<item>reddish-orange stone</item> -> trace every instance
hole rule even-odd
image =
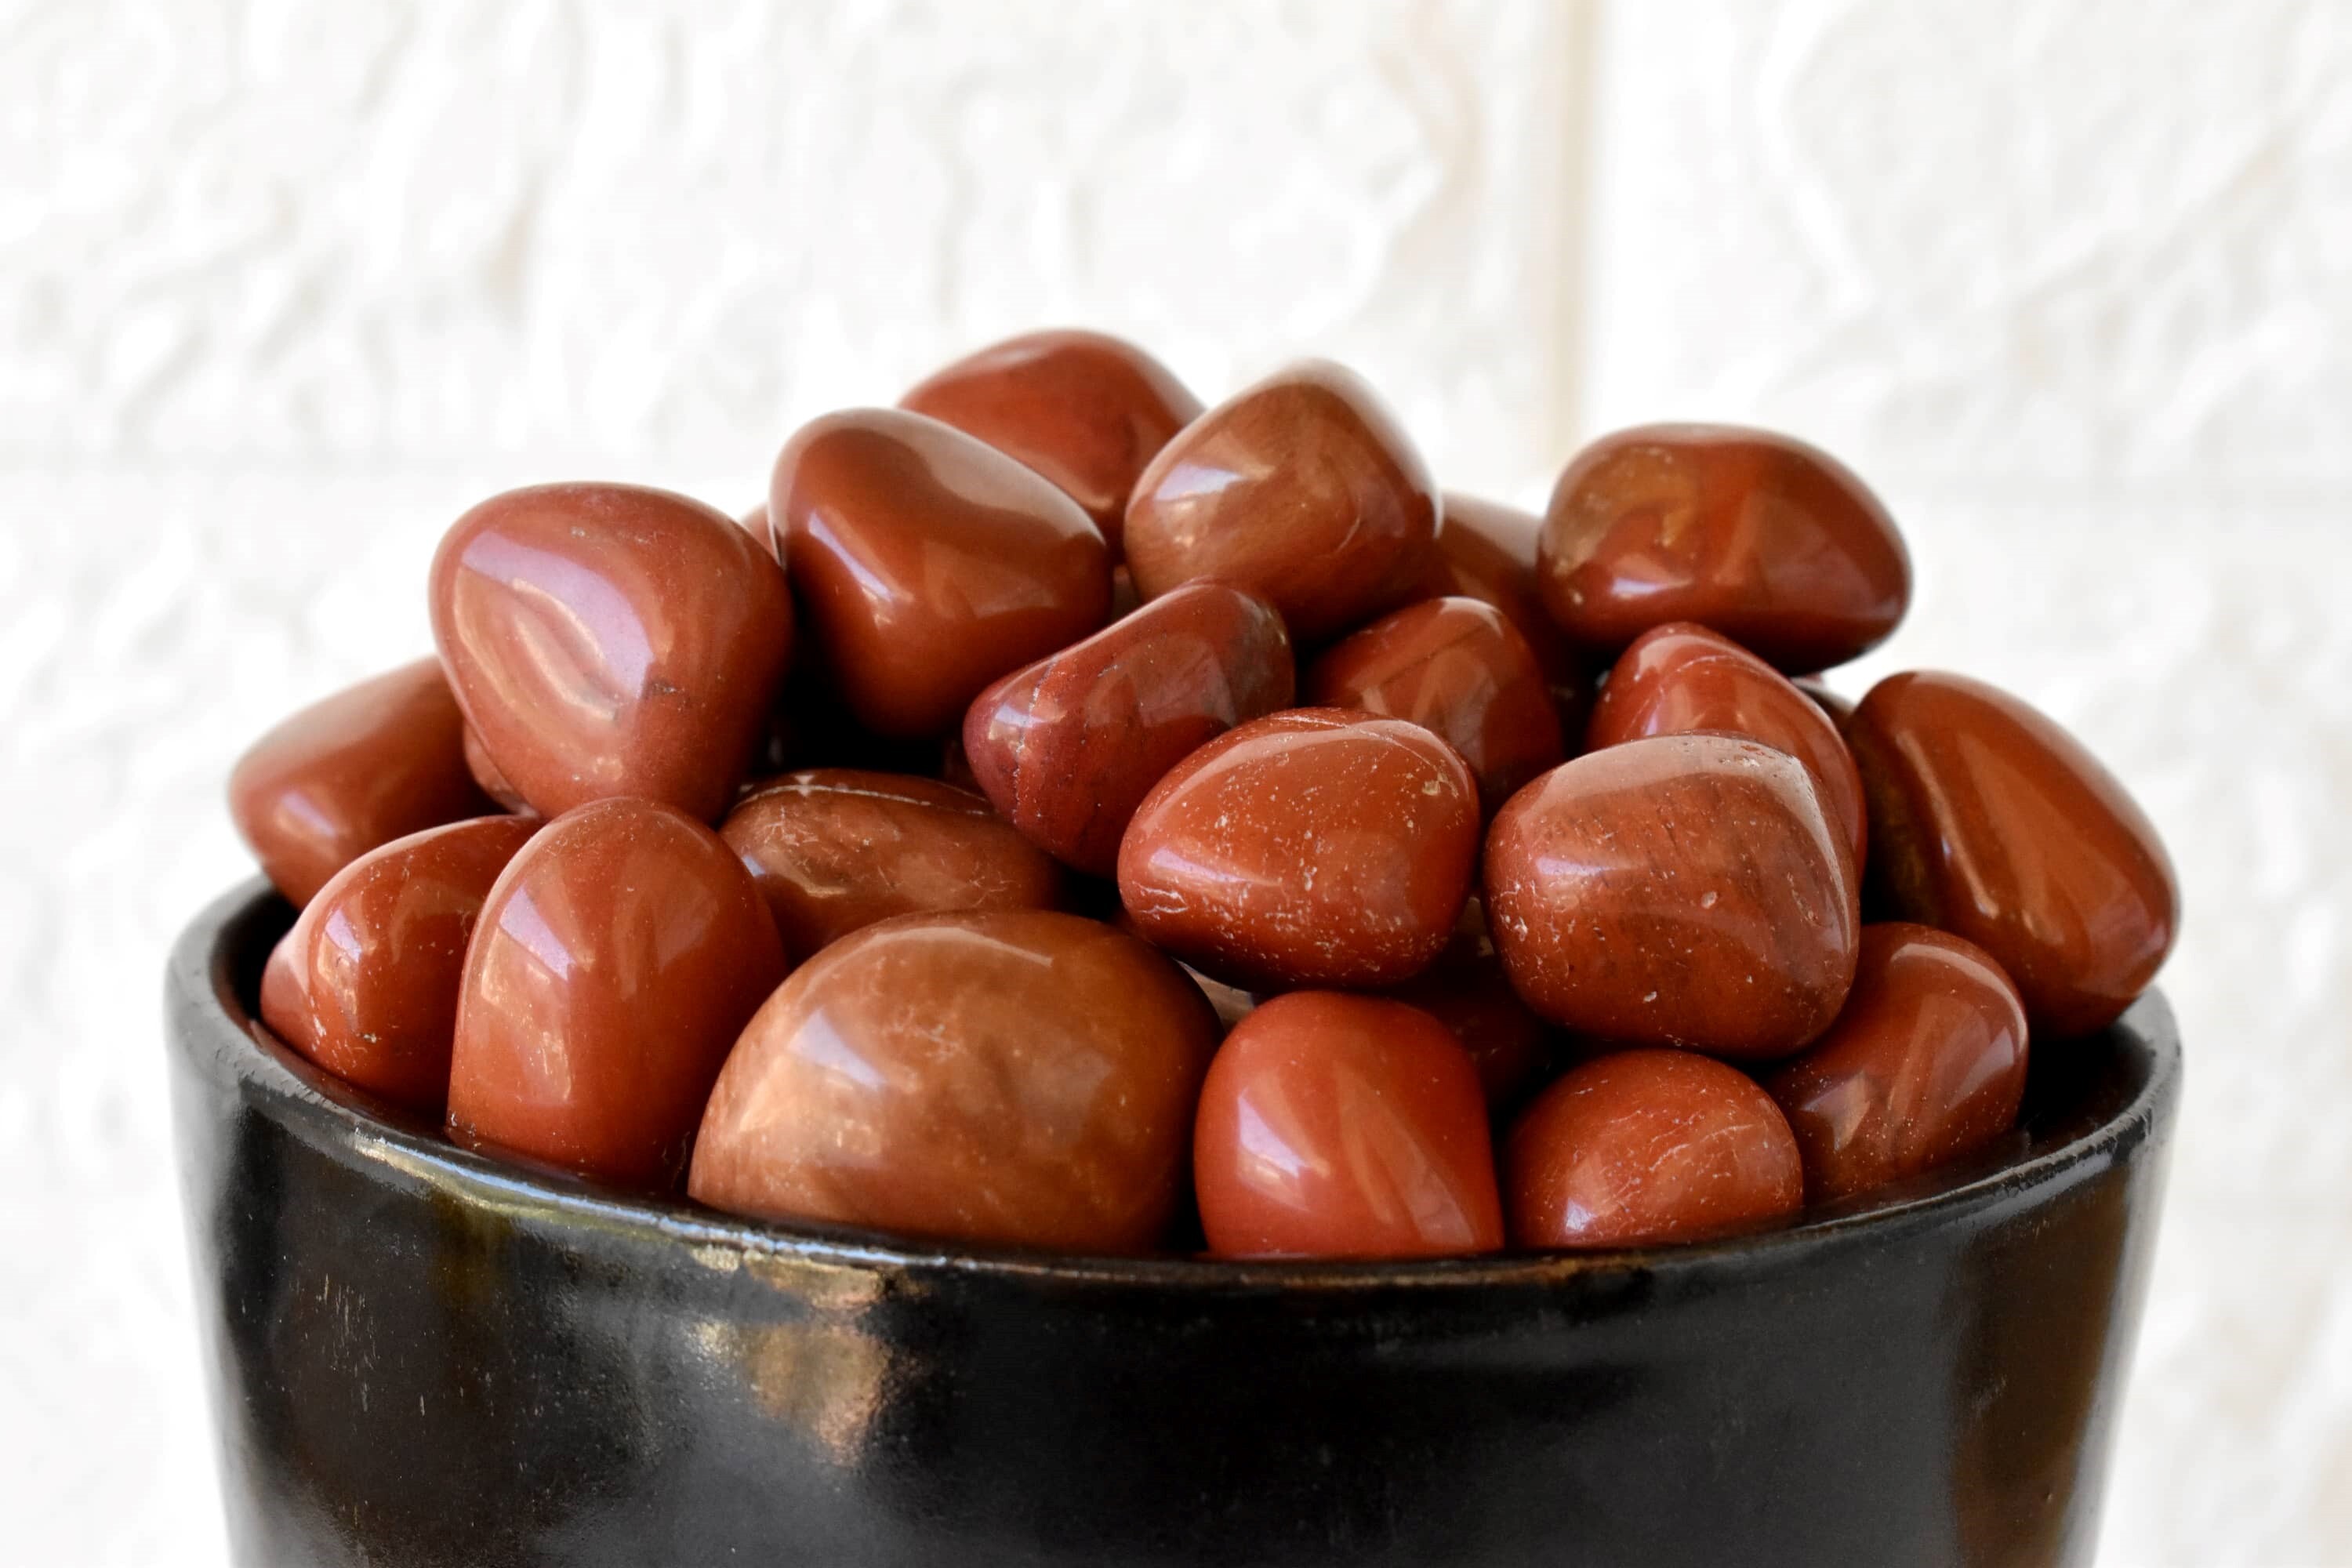
[[[1139,592],[1149,601],[1187,582],[1213,578],[1257,592],[1283,613],[1295,640],[1311,647],[1413,597],[1427,570],[1426,554],[1437,525],[1437,499],[1427,468],[1389,411],[1360,376],[1333,363],[1307,361],[1260,382],[1200,416],[1168,444],[1140,476],[1128,509],[1126,557]]]
[[[509,865],[487,899],[467,954],[457,1019],[446,1125],[451,1139],[471,1148],[494,1150],[637,1190],[667,1191],[678,1181],[709,1088],[744,1024],[785,975],[787,963],[773,924],[749,875],[716,833],[671,806],[626,797],[583,805],[546,825]]]
[[[1304,697],[1310,705],[1357,709],[1420,724],[1446,741],[1464,758],[1477,782],[1483,809],[1491,813],[1529,779],[1564,759],[1562,739],[1549,689],[1528,647],[1500,611],[1475,598],[1454,596],[1427,600],[1393,612],[1328,647],[1307,672]]]
[[[770,780],[747,794],[722,825],[720,834],[758,883],[789,953],[803,959],[865,925],[908,913],[1055,907],[1063,896],[1063,876],[1056,864],[991,810],[985,799],[944,783],[921,777],[845,769],[814,769]]]
[[[1435,962],[1421,973],[1384,993],[1393,999],[1422,1009],[1449,1027],[1474,1060],[1490,1110],[1499,1113],[1513,1110],[1550,1060],[1555,1046],[1554,1032],[1518,998],[1505,972],[1486,922],[1482,899],[1475,893],[1465,901],[1454,934]]]
[[[1580,757],[1528,785],[1496,816],[1486,847],[1485,890],[1496,942],[1516,989],[1538,1014],[1565,1027],[1628,1044],[1676,1046],[1736,1058],[1784,1056],[1815,1040],[1834,1019],[1852,983],[1860,919],[1852,858],[1805,765],[1785,752],[1741,736],[1697,734],[1647,737]]]
[[[1103,535],[1076,502],[1034,471],[993,447],[934,419],[899,410],[863,409],[825,416],[797,431],[779,455],[772,479],[770,516],[814,640],[851,717],[866,730],[885,737],[933,737],[951,730],[980,690],[1005,673],[1092,633],[1108,619],[1111,565]]]
[[[628,796],[664,801],[706,822],[724,813],[760,745],[793,648],[793,605],[781,572],[740,525],[708,506],[663,491],[614,484],[555,484],[509,491],[471,509],[449,531],[435,557],[430,595],[434,632],[457,695],[494,769],[533,810],[551,817],[592,800]]]
[[[1579,643],[1612,655],[1653,626],[1690,620],[1717,630],[1787,673],[1807,673],[1847,661],[1885,639],[1907,608],[1911,578],[1907,552],[1885,507],[1852,472],[1823,452],[1784,436],[1729,426],[1664,424],[1624,430],[1593,442],[1574,458],[1554,489],[1539,542],[1540,589],[1556,622]]]
[[[228,790],[231,816],[274,886],[298,908],[307,905],[331,878],[368,850],[426,828],[490,813],[496,808],[467,773],[463,747],[463,720],[437,660],[425,658],[325,698],[282,721],[248,749],[232,773]]]
[[[1096,331],[1062,330],[1024,333],[975,353],[940,370],[907,394],[899,405],[954,426],[1030,467],[1075,500],[1099,527],[1115,558],[1119,553],[1126,505],[1139,475],[1170,438],[1203,411],[1201,403],[1163,364],[1135,344]]]
[[[2120,784],[2065,730],[2020,700],[1982,682],[1957,675],[1921,672],[1889,677],[1865,696],[1845,730],[1869,798],[1874,876],[1897,915],[1965,937],[1988,952],[2018,986],[2037,1040],[2090,1034],[2113,1022],[2148,986],[2168,953],[2178,929],[2179,891],[2172,866],[2154,827]]]
[[[1689,623],[1669,623],[1643,634],[1619,658],[1595,705],[1586,736],[1587,750],[1597,750],[1644,736],[1708,731],[1747,735],[1790,753],[1810,768],[1827,805],[1845,834],[1858,868],[1866,863],[1866,817],[1860,780],[1851,755],[1826,711],[1796,686],[1755,656],[1717,633]]]
[[[1984,1147],[2013,1127],[2028,1077],[2027,1021],[2016,989],[1988,953],[1960,938],[1906,921],[1864,926],[1854,987],[1834,1026],[1811,1048],[1774,1070],[1764,1085],[1789,1119],[1803,1156],[1809,1198],[1816,1204],[1851,1196],[1929,1170]]]
[[[402,1107],[439,1117],[446,1103],[457,1002],[467,949],[484,900],[501,871],[541,825],[534,820],[499,816],[478,818],[426,830],[372,850],[338,872],[309,904],[268,960],[259,996],[263,1022],[285,1043],[334,1076]]]
[[[1720,1237],[1769,1226],[1798,1214],[1803,1200],[1803,1172],[1797,1142],[1772,1099],[1737,1068],[1683,1051],[1638,1049],[1608,1054],[1572,1068],[1543,1091],[1522,1116],[1507,1141],[1504,1184],[1512,1241],[1522,1247],[1582,1249],[1662,1245]]]
[[[483,793],[511,815],[536,815],[499,769],[471,726],[467,724],[463,734],[463,753],[467,770]]]
[[[1009,822],[1063,861],[1095,876],[1115,875],[1121,837],[1141,800],[1167,771],[1203,744],[1237,724],[1292,704],[1296,673],[1284,621],[1263,598],[1221,584],[1183,584],[1095,636],[1003,678],[973,701],[963,726],[964,752],[977,783]]]
[[[1297,992],[1267,1001],[1235,1025],[1216,1056],[1202,1089],[1193,1142],[1193,1180],[1209,1250],[1225,1257],[1401,1258],[1481,1253],[1502,1246],[1503,1226],[1485,1102],[1475,1066],[1447,1027],[1422,1011],[1397,1002],[1325,992]]]
[[[1542,521],[1530,512],[1457,492],[1445,493],[1435,546],[1428,554],[1423,593],[1428,596],[1460,595],[1477,599],[1500,610],[1525,640],[1544,673],[1564,735],[1571,743],[1582,733],[1594,682],[1585,657],[1559,628],[1543,604],[1536,573],[1536,542]]]
[[[813,958],[759,1011],[729,1059],[704,1115],[688,1190],[698,1202],[742,1215],[865,1226],[917,1236],[1091,1253],[1135,1253],[1161,1242],[1182,1191],[1192,1111],[1219,1028],[1206,1001],[1173,964],[1138,940],[1096,921],[1045,910],[899,917],[856,932]]]
[[[1254,989],[1304,985],[1376,986],[1402,982],[1427,967],[1445,946],[1469,889],[1478,841],[1475,786],[1467,768],[1446,744],[1420,726],[1343,710],[1310,709],[1279,712],[1241,726],[1196,752],[1162,778],[1135,814],[1121,847],[1118,881],[1125,908],[1150,941],[1222,980]]]

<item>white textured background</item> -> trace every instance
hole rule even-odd
[[[1083,321],[1139,336],[1211,398],[1298,351],[1347,358],[1389,391],[1449,484],[1533,501],[1582,435],[1652,416],[1743,418],[1794,429],[1845,455],[1884,490],[1910,531],[1923,587],[1910,624],[1867,670],[1948,663],[2013,687],[2074,725],[2132,784],[2169,835],[2189,897],[2182,950],[2168,973],[2192,1058],[2168,1224],[2110,1500],[2104,1564],[2338,1568],[2352,1548],[2352,7],[2323,1],[1475,4],[579,5],[0,0],[0,1552],[29,1564],[211,1563],[220,1549],[169,1164],[155,995],[162,950],[184,918],[245,869],[218,797],[240,743],[290,705],[425,648],[422,570],[440,527],[489,490],[553,477],[646,478],[740,509],[788,428],[827,405],[886,399],[947,354],[1029,324]]]

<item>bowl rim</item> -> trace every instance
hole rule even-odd
[[[901,1239],[870,1230],[738,1218],[677,1198],[629,1196],[566,1175],[508,1164],[371,1113],[364,1096],[341,1085],[270,1035],[237,995],[239,958],[251,962],[255,929],[287,906],[267,880],[257,876],[215,899],[184,929],[168,957],[164,1001],[172,1047],[216,1085],[231,1083],[281,1127],[344,1163],[417,1184],[448,1199],[555,1228],[583,1226],[693,1250],[699,1261],[730,1268],[754,1258],[866,1273],[980,1275],[1046,1285],[1137,1287],[1202,1296],[1307,1289],[1451,1292],[1595,1279],[1714,1274],[1803,1259],[1823,1248],[1874,1244],[2049,1202],[2168,1132],[2179,1099],[2182,1063],[2175,1016],[2160,991],[2143,994],[2115,1027],[2147,1058],[2144,1077],[2120,1106],[2097,1124],[2028,1158],[1882,1205],[1725,1239],[1663,1247],[1409,1259],[1214,1259],[1171,1256],[1084,1256]]]

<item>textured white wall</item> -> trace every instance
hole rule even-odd
[[[1349,359],[1390,392],[1450,483],[1533,500],[1581,434],[1661,414],[1758,419],[1824,441],[1879,483],[1907,525],[1923,584],[1911,624],[1867,669],[1951,664],[2015,687],[2077,727],[2134,785],[2170,836],[2189,900],[2183,951],[2168,973],[2192,1056],[2169,1218],[2109,1510],[2105,1563],[2287,1568],[2352,1561],[2352,623],[2336,607],[2352,535],[2352,15],[2325,0],[2156,5],[1480,0],[1480,4],[603,5],[0,3],[0,1491],[26,1563],[183,1563],[215,1557],[216,1516],[185,1306],[153,1001],[159,955],[180,921],[243,869],[217,796],[240,743],[289,705],[424,648],[422,569],[439,528],[482,493],[548,477],[644,477],[740,507],[792,424],[831,405],[885,399],[946,354],[1022,325],[1082,321],[1138,335],[1212,397],[1298,351]]]

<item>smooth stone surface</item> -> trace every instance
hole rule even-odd
[[[469,724],[465,727],[462,738],[463,754],[467,771],[482,792],[509,814],[536,815],[490,757],[478,732]]]
[[[1221,979],[1253,989],[1303,985],[1374,986],[1400,983],[1427,967],[1445,946],[1468,892],[1476,858],[1479,821],[1475,783],[1465,764],[1441,741],[1419,726],[1344,710],[1313,709],[1279,712],[1241,726],[1196,752],[1164,776],[1136,813],[1120,848],[1118,885],[1124,906],[1149,940]]]
[[[1537,1012],[1558,1025],[1622,1043],[1684,1047],[1733,1058],[1783,1056],[1811,1043],[1832,1022],[1852,983],[1858,941],[1858,897],[1850,856],[1805,766],[1789,754],[1742,736],[1678,735],[1641,739],[1570,761],[1527,787],[1495,818],[1486,848],[1484,886],[1496,942],[1515,987]]]
[[[1740,1234],[1790,1219],[1803,1205],[1803,1173],[1797,1142],[1772,1099],[1745,1074],[1722,1063],[1679,1050],[1639,1049],[1611,1054],[1570,1069],[1538,1095],[1515,1126],[1506,1145],[1504,1183],[1512,1244],[1540,1248],[1598,1248],[1683,1243]]]
[[[689,1194],[710,1207],[771,1219],[830,1222],[915,1236],[1087,1253],[1134,1253],[1160,1243],[1181,1197],[1192,1109],[1219,1031],[1211,1007],[1174,964],[1133,937],[1076,916],[1044,910],[900,917],[852,935],[804,964],[751,1020],[713,1090],[697,1146]]]
[[[1216,1054],[1202,1088],[1193,1141],[1193,1173],[1202,1222],[1211,1253],[1223,1257],[1397,1258],[1463,1255],[1495,1250],[1503,1244],[1503,1224],[1485,1103],[1475,1065],[1444,1024],[1402,1003],[1328,992],[1297,992],[1266,1001],[1235,1026]]]
[[[1139,804],[1171,766],[1239,723],[1292,705],[1297,673],[1280,615],[1257,595],[1220,584],[1186,584],[1087,639],[1004,677],[976,698],[963,722],[963,749],[976,782],[1009,822],[1063,861],[1091,875],[1114,875],[1122,836]]]
[[[1856,766],[1829,714],[1813,699],[1756,656],[1715,631],[1680,621],[1654,628],[1639,637],[1616,662],[1595,704],[1584,741],[1589,752],[1644,736],[1708,731],[1743,734],[1788,752],[1807,765],[1847,838],[1857,868],[1866,865],[1867,817]]]
[[[1793,682],[1801,691],[1819,707],[1843,735],[1846,724],[1855,709],[1856,703],[1853,700],[1835,690],[1820,679],[1801,678]]]
[[[1077,502],[1098,526],[1115,558],[1119,552],[1127,502],[1139,474],[1173,435],[1203,412],[1202,403],[1160,361],[1131,342],[1092,331],[1051,330],[1021,334],[953,362],[902,396],[899,406],[954,426],[1034,469]]]
[[[1553,1058],[1558,1043],[1553,1030],[1524,1004],[1509,983],[1487,924],[1482,897],[1475,893],[1465,901],[1452,937],[1436,960],[1419,974],[1384,993],[1429,1014],[1451,1029],[1475,1066],[1490,1112],[1501,1115],[1514,1109]]]
[[[980,795],[929,778],[845,769],[812,769],[769,780],[747,793],[721,826],[720,836],[750,872],[767,903],[788,953],[802,960],[843,936],[885,919],[909,913],[1055,907],[1063,897],[1063,874],[1055,862],[999,816]]]
[[[434,632],[460,703],[495,769],[534,810],[550,818],[593,800],[629,796],[662,801],[706,822],[725,811],[759,748],[793,649],[793,605],[781,572],[743,528],[719,511],[670,492],[614,484],[556,484],[508,491],[468,510],[444,537],[432,567],[430,596]]]
[[[899,410],[861,409],[829,415],[801,428],[782,449],[772,475],[771,520],[813,636],[850,715],[867,731],[889,737],[933,736],[952,729],[978,691],[1003,675],[1101,628],[1110,612],[1110,559],[1102,533],[1076,502],[1034,471],[994,448],[934,419]]]
[[[486,900],[467,959],[455,1035],[446,1127],[452,1141],[642,1191],[675,1188],[710,1086],[744,1024],[786,974],[786,957],[759,891],[722,840],[700,823],[667,805],[626,798],[592,803],[548,823],[512,861]]]
[[[1565,750],[1551,692],[1530,649],[1500,610],[1475,598],[1450,596],[1423,601],[1392,612],[1331,646],[1316,659],[1305,678],[1304,701],[1316,706],[1357,709],[1420,724],[1448,742],[1469,766],[1477,783],[1483,810],[1491,813],[1532,777],[1564,760]]]
[[[1149,601],[1190,580],[1216,579],[1260,593],[1283,614],[1297,642],[1312,646],[1344,632],[1413,596],[1423,578],[1438,519],[1437,498],[1426,466],[1388,409],[1359,375],[1329,362],[1307,361],[1265,378],[1203,414],[1167,445],[1140,476],[1129,506],[1125,540],[1127,561],[1139,593]]]
[[[1886,638],[1907,608],[1912,579],[1907,552],[1886,510],[1857,477],[1824,452],[1790,437],[1736,426],[1659,424],[1620,431],[1590,444],[1572,459],[1553,491],[1538,545],[1538,584],[1555,621],[1579,643],[1612,655],[1651,626],[1680,619],[1719,631],[1787,673],[1807,673],[1846,662]]]
[[[235,825],[273,884],[299,910],[336,873],[368,850],[424,829],[489,813],[496,808],[467,772],[463,748],[463,719],[437,660],[427,658],[368,679],[304,708],[274,726],[242,755],[229,777],[228,800]]]
[[[2025,1092],[2028,1065],[2026,1016],[2015,987],[1990,955],[1964,939],[1909,922],[1881,922],[1864,927],[1854,984],[1839,1019],[1817,1044],[1772,1072],[1764,1084],[1787,1118],[1802,1153],[1808,1200],[1817,1204],[1848,1197],[1929,1170],[1984,1147],[2013,1127]]]
[[[1586,656],[1560,630],[1543,604],[1536,572],[1536,543],[1542,520],[1531,512],[1461,492],[1446,491],[1443,497],[1442,518],[1433,550],[1427,553],[1423,593],[1431,597],[1456,595],[1477,599],[1501,611],[1526,642],[1544,672],[1565,738],[1580,737],[1593,693],[1593,674]]]
[[[495,816],[431,828],[373,849],[340,871],[307,906],[268,961],[259,995],[262,1020],[283,1042],[341,1079],[404,1108],[439,1118],[446,1102],[454,1031],[466,952],[483,902],[500,872],[541,826],[536,820]]]
[[[1873,877],[1895,915],[1959,934],[1989,952],[2018,986],[2037,1041],[2090,1034],[2113,1021],[2150,984],[2169,952],[2178,931],[2179,897],[2174,868],[2155,828],[2121,784],[2066,731],[2021,700],[1979,680],[1937,671],[1889,676],[1866,695],[1846,727],[1868,799],[1874,845]]]

